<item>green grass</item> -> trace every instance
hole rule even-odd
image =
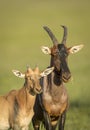
[[[52,43],[50,39],[46,33],[43,29],[43,26],[46,25],[50,27],[53,31],[60,42],[63,34],[63,29],[59,25],[66,25],[68,28],[68,33],[67,46],[71,46],[84,43],[84,47],[81,51],[74,55],[69,55],[69,64],[73,79],[70,83],[66,84],[67,89],[69,94],[70,103],[70,107],[68,111],[65,129],[68,130],[90,130],[90,111],[89,113],[90,105],[90,84],[89,80],[90,74],[90,41],[89,37],[90,31],[90,18],[89,14],[90,10],[90,0],[64,0],[63,1],[59,0],[39,0],[37,1],[33,0],[27,1],[29,0],[4,0],[2,1],[0,0],[0,93],[1,95],[6,93],[12,89],[17,89],[21,87],[24,81],[13,76],[11,69],[17,69],[23,72],[26,71],[26,66],[29,65],[33,68],[37,65],[39,66],[41,70],[45,69],[49,64],[50,56],[45,55],[40,51],[40,46],[45,45],[51,47]]]

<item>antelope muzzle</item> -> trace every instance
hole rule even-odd
[[[64,72],[62,75],[62,79],[65,83],[69,81],[71,78],[71,73],[69,72]]]

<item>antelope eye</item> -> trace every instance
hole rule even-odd
[[[54,55],[58,55],[59,51],[55,51],[54,54]]]
[[[34,80],[32,76],[29,77],[29,79],[32,80],[30,81],[34,83]]]

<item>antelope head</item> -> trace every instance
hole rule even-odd
[[[39,80],[40,78],[48,75],[53,71],[54,67],[48,68],[46,69],[42,72],[40,72],[38,67],[37,67],[33,70],[29,67],[28,67],[26,72],[25,73],[21,73],[21,72],[17,70],[13,70],[11,71],[15,74],[14,75],[20,78],[25,78],[25,81],[24,86],[26,87],[27,91],[33,94],[37,94],[41,93],[42,90],[40,84],[39,85]]]
[[[69,47],[66,46],[67,34],[67,27],[65,26],[61,26],[64,30],[63,38],[62,39],[61,43],[59,43],[55,36],[50,29],[46,26],[44,26],[45,31],[47,32],[51,39],[53,43],[53,46],[51,48],[44,46],[41,47],[42,52],[46,54],[50,54],[51,56],[51,66],[54,66],[55,69],[54,70],[59,74],[61,74],[62,80],[65,82],[69,81],[70,77],[71,79],[71,75],[68,65],[67,60],[68,56],[70,53],[73,54],[77,52],[82,49],[83,45],[79,45],[67,48]]]

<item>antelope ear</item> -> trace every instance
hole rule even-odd
[[[40,74],[41,78],[42,77],[49,75],[54,69],[54,67],[50,67],[52,68],[48,68],[41,73]]]
[[[20,78],[24,78],[25,76],[26,75],[17,70],[12,70],[13,74],[18,77]]]
[[[51,49],[49,47],[43,46],[42,45],[41,49],[44,54],[51,54]]]
[[[76,53],[83,48],[84,45],[82,44],[80,45],[74,46],[69,48],[69,53],[73,54]]]

